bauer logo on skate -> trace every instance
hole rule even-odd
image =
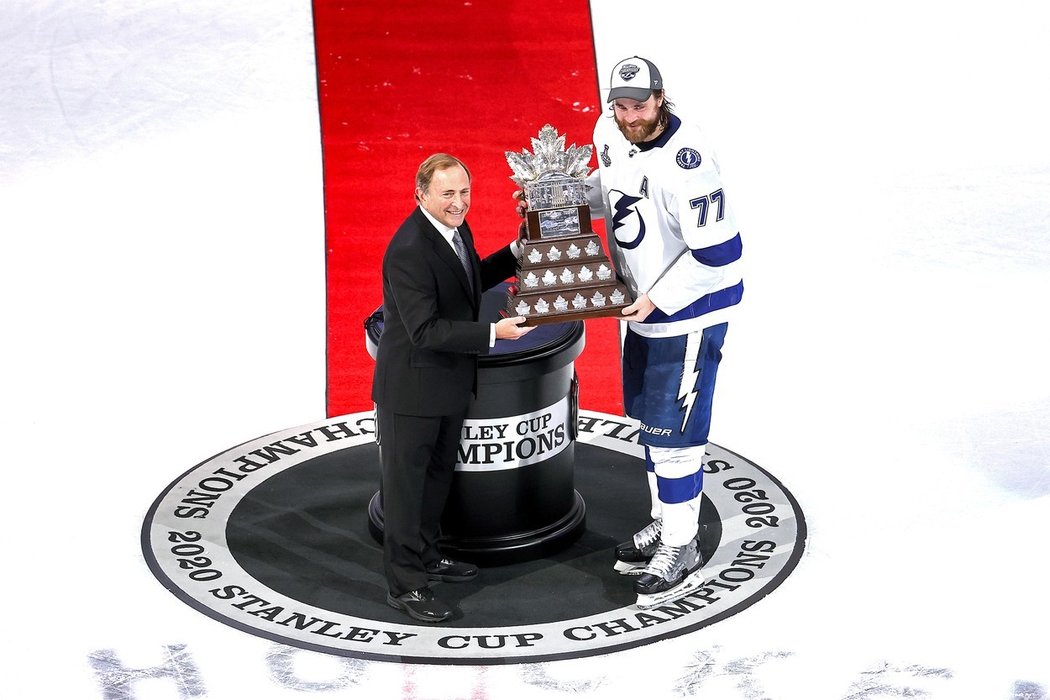
[[[472,627],[472,604],[469,594],[462,602],[463,617],[449,626],[413,624],[392,613],[382,602],[379,546],[364,533],[364,514],[342,506],[357,488],[367,499],[376,485],[374,418],[371,412],[349,415],[262,436],[210,458],[179,477],[153,503],[142,527],[143,554],[156,577],[189,607],[247,633],[295,646],[349,657],[445,664],[516,664],[608,653],[690,633],[738,613],[771,593],[791,573],[802,555],[806,526],[797,502],[773,476],[748,460],[711,443],[705,471],[704,495],[716,511],[719,534],[702,569],[703,582],[685,597],[645,609],[612,601],[600,593],[603,584],[584,577],[565,585],[598,585],[589,609],[553,616],[549,608],[511,623]],[[565,450],[570,412],[561,402],[523,416],[470,422],[463,432],[463,463],[520,466],[541,452]],[[575,450],[602,471],[615,462],[619,472],[602,478],[625,478],[624,472],[644,467],[638,423],[620,416],[581,411],[578,419]],[[274,503],[284,490],[300,488],[300,498],[318,503],[291,514]],[[273,552],[291,551],[293,566],[274,575]],[[302,571],[303,564],[317,562],[315,578]],[[625,582],[608,566],[611,587]],[[549,562],[573,571],[572,563]]]

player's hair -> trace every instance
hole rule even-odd
[[[415,179],[416,188],[425,192],[428,188],[431,181],[434,175],[437,171],[459,166],[467,173],[468,183],[471,179],[470,171],[464,163],[454,156],[444,153],[437,153],[430,156],[419,165]],[[415,196],[418,201],[418,195]]]
[[[662,128],[666,128],[670,121],[670,117],[674,110],[674,104],[667,97],[665,91],[661,89],[662,90],[654,90],[653,93],[658,97],[662,97],[662,101],[659,110],[659,123]]]

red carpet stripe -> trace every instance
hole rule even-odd
[[[412,180],[416,167],[430,153],[443,150],[458,156],[472,169],[474,195],[469,219],[482,255],[510,241],[518,228],[511,195],[515,188],[503,152],[530,147],[530,140],[546,122],[558,128],[568,143],[588,144],[599,106],[589,8],[586,0],[438,2],[417,0],[393,3],[314,1],[325,178],[328,314],[327,361],[327,411],[330,416],[368,409],[373,363],[365,348],[363,320],[381,304],[380,262],[387,241],[413,205]],[[577,363],[583,408],[621,414],[616,322],[608,318],[587,322],[587,346]]]

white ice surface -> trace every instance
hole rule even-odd
[[[321,173],[310,7],[304,0],[97,2],[8,0],[0,6],[0,324],[4,331],[0,423],[6,461],[3,510],[5,669],[0,695],[13,698],[474,697],[677,697],[806,699],[912,697],[1004,699],[1050,695],[1050,607],[1045,598],[1050,504],[1050,373],[1044,305],[1050,296],[1049,22],[1036,3],[1007,0],[990,7],[948,2],[757,3],[593,2],[600,79],[617,59],[638,53],[658,62],[679,112],[698,118],[715,144],[743,232],[748,263],[746,308],[731,331],[720,376],[713,440],[771,470],[800,500],[810,531],[806,556],[775,594],[733,617],[689,636],[602,658],[503,668],[412,666],[341,659],[282,648],[211,621],[163,591],[142,561],[137,535],[146,509],[171,478],[240,440],[316,419],[324,412],[324,278]],[[128,681],[128,671],[168,663],[193,671],[182,677]]]

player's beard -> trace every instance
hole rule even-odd
[[[628,141],[634,144],[642,143],[650,139],[660,126],[660,117],[659,112],[653,120],[640,120],[630,128],[625,122],[614,116],[618,127]]]

